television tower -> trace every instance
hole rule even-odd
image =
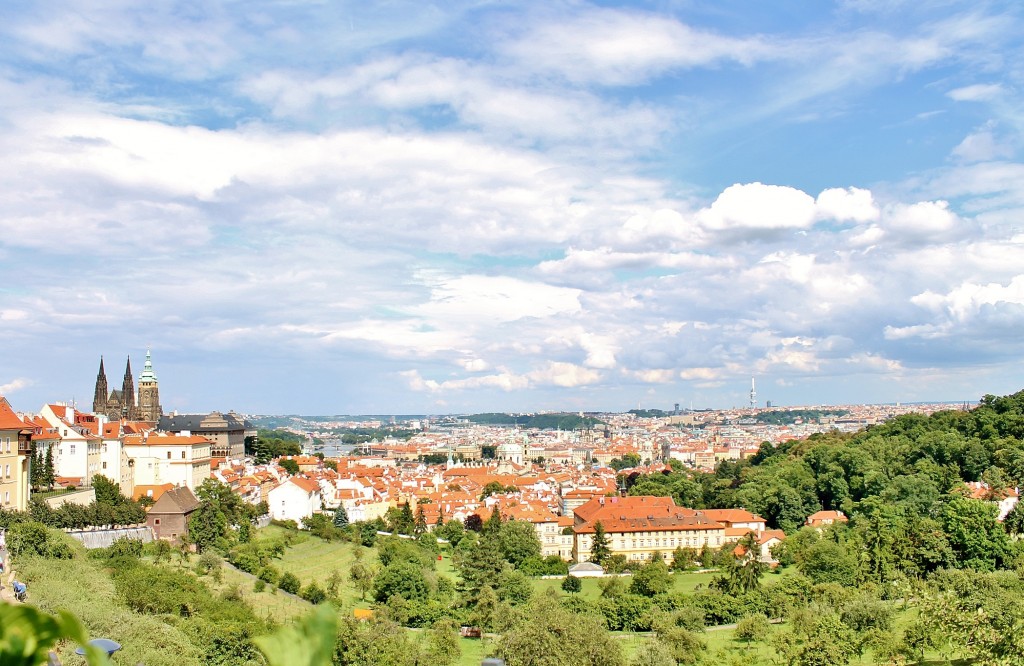
[[[751,379],[751,387],[749,396],[750,402],[750,408],[752,409],[756,408],[756,395],[755,380],[753,376]]]

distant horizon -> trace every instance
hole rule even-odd
[[[584,414],[582,415],[627,414],[637,408],[622,411],[564,410],[547,410],[520,412],[499,411],[408,414],[403,413],[385,414],[336,414],[252,413],[238,413],[246,417],[261,418],[336,419],[362,420],[397,419],[410,420],[428,418],[470,416],[485,414],[503,414],[511,416],[547,414]],[[760,406],[753,408],[761,411],[774,410],[794,410],[798,409],[815,410],[840,409],[848,407],[873,407],[919,405],[963,405],[976,406],[980,404],[980,400],[968,401],[925,401],[910,402],[854,403],[828,405],[774,405],[770,407]],[[749,406],[743,407],[680,409],[680,414],[713,411],[751,410]],[[671,416],[673,409],[643,408],[640,411],[657,409]]]

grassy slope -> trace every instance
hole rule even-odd
[[[73,560],[48,560],[36,558],[19,558],[17,565],[20,575],[29,585],[30,602],[50,612],[60,609],[67,609],[80,619],[90,636],[111,638],[122,644],[123,650],[118,654],[117,663],[143,663],[147,666],[188,666],[200,663],[199,656],[189,639],[178,630],[157,617],[137,614],[116,604],[113,583],[100,562],[88,559],[81,553]],[[85,661],[74,655],[74,645],[66,645],[58,653],[66,666],[82,665]]]

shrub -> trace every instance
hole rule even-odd
[[[258,576],[261,581],[274,586],[278,581],[280,577],[280,573],[274,566],[267,566],[260,570]]]
[[[236,584],[232,584],[222,591],[220,596],[222,600],[229,602],[239,602],[243,600],[243,597],[240,585]]]
[[[106,550],[107,557],[131,557],[138,558],[142,556],[143,550],[143,544],[141,540],[131,538],[126,536],[118,537]]]
[[[301,582],[295,575],[289,572],[285,572],[280,578],[278,585],[279,588],[284,591],[293,594],[298,594],[301,587]]]
[[[313,581],[309,585],[302,589],[300,596],[307,601],[315,605],[319,604],[326,600],[326,592]]]
[[[255,579],[253,587],[253,591],[257,593],[263,592],[267,584],[261,579]]]

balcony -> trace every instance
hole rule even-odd
[[[23,433],[19,433],[18,440],[18,455],[29,455],[33,454],[33,446],[31,440],[31,434],[27,432]]]

